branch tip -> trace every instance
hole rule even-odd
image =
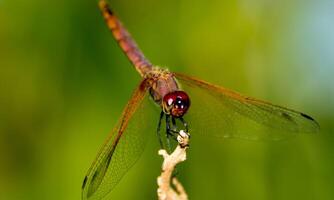
[[[157,192],[159,200],[188,200],[187,195],[181,183],[177,179],[176,177],[172,177],[173,170],[174,170],[177,164],[182,162],[186,160],[186,150],[189,145],[189,139],[190,135],[184,131],[182,129],[177,137],[177,140],[179,144],[174,151],[169,155],[166,150],[162,149],[157,153],[162,156],[163,156],[164,160],[162,166],[162,170],[161,175],[157,178],[158,188]],[[172,186],[170,185],[172,181]]]

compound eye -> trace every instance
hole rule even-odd
[[[164,106],[164,109],[166,113],[170,114],[175,117],[182,117],[187,111],[190,105],[190,101],[189,97],[185,92],[181,91],[175,91],[170,93],[169,93],[164,97],[163,102],[166,106]]]
[[[184,100],[180,98],[177,98],[175,103],[174,104],[174,108],[177,109],[183,109],[187,106],[187,102]]]

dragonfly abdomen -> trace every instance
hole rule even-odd
[[[179,90],[179,86],[175,80],[174,75],[167,70],[161,69],[157,67],[155,67],[145,75],[144,78],[148,79],[150,95],[157,104],[161,105],[162,100],[165,95],[172,92],[177,91]]]
[[[112,11],[107,2],[103,0],[101,0],[99,4],[101,10],[109,29],[110,29],[115,39],[116,40],[123,51],[134,66],[141,76],[144,76],[148,71],[152,70],[152,64],[147,60],[142,52],[139,48],[136,43],[132,38],[127,29],[123,26],[121,22],[117,17]]]

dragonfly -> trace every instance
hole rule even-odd
[[[234,91],[218,86],[188,75],[172,72],[152,64],[144,55],[119,19],[114,13],[106,0],[99,0],[99,6],[106,23],[117,43],[142,78],[123,111],[122,115],[103,145],[85,177],[82,186],[82,199],[101,199],[108,195],[126,173],[135,163],[142,153],[147,142],[148,133],[156,124],[151,127],[152,116],[159,113],[147,114],[151,104],[156,104],[160,112],[156,130],[161,147],[169,147],[169,138],[175,135],[176,129],[184,129],[188,131],[188,122],[194,122],[189,124],[192,133],[207,136],[214,136],[218,138],[239,138],[251,140],[281,140],[302,133],[315,133],[320,129],[318,124],[310,115],[264,101],[242,95]],[[164,125],[167,133],[161,136],[161,129]],[[161,140],[164,136],[167,140]],[[189,117],[186,122],[185,117]]]

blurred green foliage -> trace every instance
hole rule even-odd
[[[333,147],[334,91],[334,4],[332,0],[309,1],[296,0],[292,1],[247,0],[229,1],[211,0],[207,1],[115,0],[112,5],[148,57],[154,63],[176,71],[184,72],[243,93],[303,111],[316,118],[322,127],[319,135],[303,135],[284,142],[253,142],[238,140],[215,141],[211,139],[193,139],[187,160],[180,168],[180,178],[192,199],[239,199],[276,200],[303,199],[334,200],[334,151]],[[109,33],[94,0],[88,1],[0,0],[0,199],[10,200],[15,199],[79,199],[83,178],[102,143],[120,115],[123,108],[140,79]],[[157,155],[158,145],[154,137],[139,162],[132,168],[112,193],[113,199],[156,199],[156,180],[162,159]],[[156,123],[157,119],[152,119],[152,123]]]

